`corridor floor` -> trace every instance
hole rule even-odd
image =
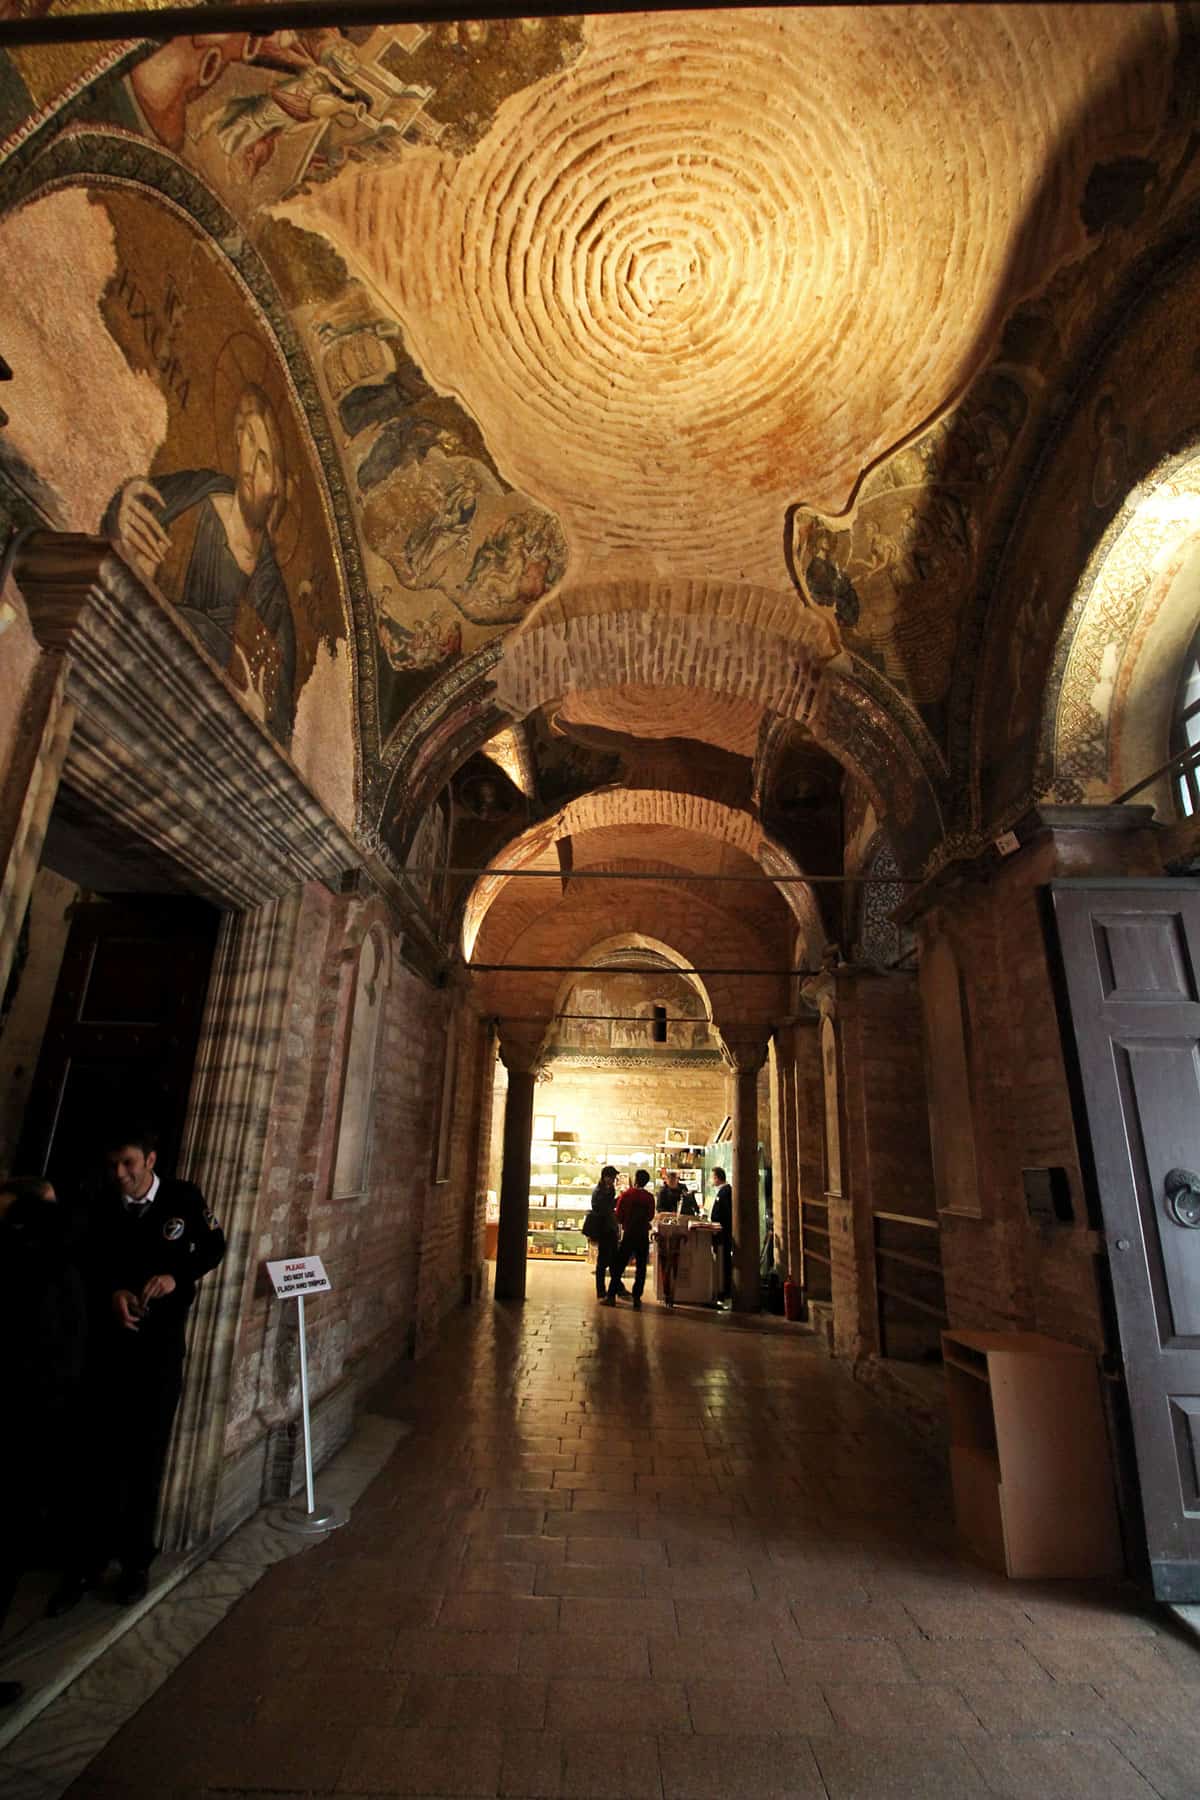
[[[266,1575],[105,1749],[69,1791],[80,1800],[193,1800],[216,1794],[458,1795],[660,1800],[799,1795],[836,1800],[997,1796],[1196,1800],[1200,1793],[1200,1648],[1126,1589],[1003,1582],[957,1554],[942,1469],[809,1338],[697,1314],[597,1309],[582,1271],[532,1268],[525,1308],[482,1307],[448,1323],[444,1347],[422,1364],[399,1370],[376,1403],[415,1424],[340,1533]]]

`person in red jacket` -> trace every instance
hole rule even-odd
[[[640,1309],[647,1268],[650,1229],[655,1213],[655,1200],[649,1191],[650,1173],[640,1168],[634,1176],[634,1185],[625,1189],[617,1199],[615,1214],[622,1231],[621,1243],[611,1275],[609,1290],[603,1304],[615,1307],[619,1285],[625,1270],[631,1260],[635,1260],[635,1275],[632,1292],[632,1301],[635,1309]]]

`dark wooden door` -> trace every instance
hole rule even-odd
[[[1108,1251],[1155,1592],[1162,1601],[1200,1603],[1200,888],[1194,882],[1164,881],[1066,882],[1050,884],[1077,1067]]]
[[[21,1173],[46,1173],[66,1199],[75,1197],[92,1184],[103,1168],[103,1140],[117,1118],[151,1123],[161,1135],[160,1162],[170,1172],[176,1166],[220,915],[201,901],[156,896],[80,905],[74,915],[25,1118],[18,1163]]]

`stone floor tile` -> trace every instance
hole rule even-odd
[[[620,1535],[598,1536],[591,1533],[592,1515],[585,1519],[572,1515],[580,1528],[579,1533],[564,1539],[565,1561],[569,1564],[584,1564],[592,1566],[666,1566],[667,1559],[665,1545],[659,1539]]]
[[[376,1722],[447,1729],[465,1727],[475,1730],[508,1728],[516,1724],[531,1732],[545,1728],[548,1684],[544,1678],[485,1675],[475,1676],[412,1675],[408,1680],[393,1718]]]
[[[971,1681],[1042,1684],[1048,1680],[1051,1672],[1023,1645],[1015,1641],[995,1640],[962,1641],[958,1640],[909,1638],[896,1645],[902,1658],[918,1681],[954,1684]]]
[[[387,1671],[366,1669],[349,1670],[330,1667],[319,1673],[279,1674],[268,1672],[254,1714],[254,1724],[289,1725],[297,1729],[322,1729],[327,1725],[391,1724],[396,1718],[410,1678]]]
[[[751,1796],[759,1800],[825,1800],[825,1791],[811,1748],[806,1739],[739,1735],[707,1736],[703,1738],[664,1734],[658,1740],[664,1800],[731,1800],[731,1796]]]
[[[638,1537],[638,1514],[625,1508],[619,1511],[592,1510],[572,1508],[568,1511],[547,1515],[546,1535],[568,1539],[583,1535],[593,1538],[623,1538],[634,1540]]]
[[[949,1737],[923,1744],[887,1742],[874,1738],[841,1735],[814,1738],[812,1748],[829,1800],[979,1800],[992,1793],[962,1744]],[[1024,1800],[1052,1800],[1049,1790],[1033,1790]]]
[[[548,1565],[538,1571],[535,1587],[536,1595],[568,1597],[607,1598],[618,1596],[641,1598],[647,1594],[644,1565],[601,1565],[566,1563],[562,1565]]]
[[[521,1634],[515,1631],[499,1632],[424,1630],[398,1631],[391,1648],[390,1666],[402,1673],[455,1674],[516,1674]]]
[[[561,1600],[561,1630],[580,1634],[673,1633],[677,1629],[674,1603],[669,1597],[641,1598],[626,1598],[619,1596],[604,1598],[570,1596]]]
[[[555,1597],[503,1594],[470,1594],[446,1597],[437,1620],[439,1628],[460,1631],[485,1631],[492,1632],[558,1630],[560,1605]]]
[[[747,1636],[759,1634],[765,1637],[792,1635],[795,1629],[791,1613],[785,1602],[712,1598],[676,1597],[675,1610],[679,1632],[687,1634],[725,1634]]]
[[[935,1684],[905,1683],[859,1686],[827,1680],[822,1684],[824,1696],[840,1729],[885,1738],[925,1738],[972,1735],[981,1731],[976,1716],[955,1688]]]
[[[896,1643],[886,1640],[849,1640],[839,1643],[836,1654],[836,1669],[840,1680],[867,1684],[898,1683],[918,1678]],[[818,1680],[829,1675],[832,1661],[828,1641],[794,1638],[778,1638],[774,1647],[788,1681]]]
[[[544,1566],[549,1572],[555,1565],[540,1565],[532,1563],[510,1563],[489,1562],[464,1564],[453,1585],[462,1594],[515,1595],[527,1595],[543,1591],[535,1585]]]
[[[495,1796],[500,1780],[502,1741],[500,1732],[475,1730],[466,1725],[453,1730],[418,1727],[374,1726],[356,1732],[337,1785],[340,1792],[417,1796],[465,1795]]]
[[[563,1761],[560,1791],[563,1800],[661,1800],[662,1792],[659,1769],[657,1741],[654,1736],[610,1729],[602,1731],[562,1733]]]
[[[504,1733],[499,1792],[500,1796],[511,1796],[513,1800],[557,1800],[561,1793],[563,1762],[563,1747],[561,1735],[555,1732],[510,1729]]]
[[[1160,1800],[1153,1789],[1120,1748],[1114,1744],[1069,1738],[1015,1739],[993,1736],[971,1742],[967,1747],[990,1792],[1007,1800],[1138,1800]],[[1193,1771],[1192,1800],[1198,1791]]]
[[[618,1635],[596,1636],[561,1631],[557,1633],[534,1633],[521,1637],[519,1667],[521,1675],[604,1681],[652,1676],[646,1637],[633,1635],[626,1637]],[[668,1670],[661,1678],[670,1680],[676,1671]]]
[[[1065,1733],[1077,1736],[1106,1737],[1124,1736],[1128,1728],[1116,1705],[1102,1698],[1095,1688],[1086,1683],[1054,1682],[1047,1684],[960,1681],[958,1690],[986,1729],[997,1734],[1040,1736]]]
[[[793,1602],[790,1609],[796,1631],[803,1638],[826,1640],[880,1638],[904,1641],[918,1637],[917,1628],[910,1614],[899,1604],[890,1600],[870,1601],[859,1605],[842,1605],[823,1600],[814,1603]]]
[[[743,1734],[777,1735],[781,1733],[808,1734],[835,1729],[832,1716],[817,1683],[796,1681],[779,1683],[717,1678],[689,1682],[687,1691],[693,1729],[700,1736],[722,1736],[733,1728]]]
[[[650,1635],[648,1645],[653,1673],[657,1679],[684,1679],[690,1683],[711,1679],[737,1679],[776,1684],[784,1680],[783,1670],[773,1640],[760,1637],[751,1638],[704,1634]]]
[[[1181,1733],[1177,1724],[1169,1730],[1143,1729],[1119,1741],[1120,1751],[1152,1788],[1160,1800],[1195,1800],[1200,1790],[1200,1749],[1193,1734]]]
[[[915,1621],[921,1633],[931,1639],[963,1640],[1014,1639],[1028,1629],[1027,1616],[1019,1603],[986,1597],[978,1597],[968,1592],[959,1596],[943,1597],[905,1597],[901,1603]]]
[[[691,1730],[687,1695],[682,1681],[610,1679],[605,1681],[603,1691],[603,1709],[605,1716],[620,1722],[621,1731]],[[550,1681],[546,1721],[548,1728],[564,1731],[585,1729],[596,1721],[596,1681],[578,1678],[573,1680],[555,1679]]]

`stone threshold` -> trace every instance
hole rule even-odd
[[[40,1623],[0,1647],[4,1678],[26,1681],[31,1690],[22,1702],[7,1712],[0,1727],[0,1793],[28,1794],[31,1800],[57,1800],[86,1766],[271,1566],[324,1540],[288,1530],[277,1522],[283,1502],[273,1501],[225,1535],[187,1553],[160,1560],[160,1569],[144,1602],[119,1610],[103,1598],[85,1601],[64,1620]],[[352,1436],[319,1472],[318,1500],[351,1508],[411,1429],[401,1421],[364,1413],[356,1423]]]

